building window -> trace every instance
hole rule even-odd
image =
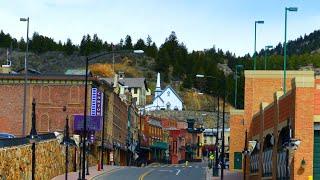
[[[259,169],[259,150],[258,145],[259,147],[258,142],[256,146],[257,147],[255,147],[250,156],[250,172],[253,173],[257,173]]]
[[[268,134],[265,138],[263,148],[262,160],[263,168],[263,176],[266,177],[272,176],[272,161],[273,143],[273,139],[272,135]]]
[[[40,102],[43,103],[50,103],[50,90],[49,86],[43,86],[41,87],[40,96]]]
[[[138,88],[134,88],[134,94],[137,94],[138,90]]]
[[[171,104],[170,103],[169,101],[166,105],[168,110],[169,109],[170,109]]]
[[[48,114],[44,114],[40,116],[40,121],[38,121],[38,125],[37,129],[38,128],[40,132],[48,132],[50,128],[49,125],[49,116]]]
[[[167,96],[170,96],[170,91],[168,91],[167,94]]]
[[[73,104],[77,104],[80,103],[79,100],[79,87],[77,86],[73,86],[70,88],[69,99],[69,103]]]

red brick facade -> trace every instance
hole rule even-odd
[[[279,177],[280,170],[283,166],[280,159],[283,145],[282,141],[286,138],[285,131],[289,132],[289,126],[292,130],[292,138],[301,140],[301,144],[294,153],[294,157],[292,161],[290,175],[291,179],[308,179],[308,177],[313,175],[313,135],[314,115],[320,114],[318,111],[319,107],[316,102],[319,100],[319,90],[317,90],[318,79],[316,82],[312,71],[294,71],[288,72],[287,86],[289,90],[284,96],[281,90],[282,71],[272,71],[268,72],[264,71],[245,71],[245,96],[244,125],[238,122],[242,117],[231,112],[230,123],[231,132],[230,139],[230,166],[233,171],[233,159],[232,154],[244,148],[244,133],[240,131],[244,126],[248,131],[248,141],[253,140],[258,142],[257,148],[252,152],[251,156],[247,158],[246,171],[248,179],[260,179],[263,177],[272,177],[273,180]],[[250,165],[252,169],[258,162],[257,171],[250,170]],[[303,159],[306,163],[306,167],[302,168],[301,165]],[[254,157],[258,157],[253,161],[249,160]],[[240,147],[238,142],[242,142],[242,148]],[[267,169],[271,167],[271,172]]]
[[[26,132],[24,133],[29,134],[31,126],[31,107],[32,99],[35,98],[36,104],[37,129],[39,133],[42,133],[58,131],[63,131],[65,123],[65,119],[67,115],[79,114],[83,114],[84,102],[84,78],[77,76],[66,76],[33,76],[29,77],[29,84],[27,90]],[[11,133],[18,136],[22,136],[23,103],[24,91],[23,76],[13,75],[0,75],[0,99],[1,103],[0,120],[1,126],[0,131],[3,132]],[[63,106],[67,106],[67,112],[62,111]],[[72,121],[70,121],[71,131],[73,127]],[[90,99],[90,92],[88,93],[88,99]],[[91,88],[91,83],[89,83],[89,88]],[[90,105],[90,100],[88,102]]]

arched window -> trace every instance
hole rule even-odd
[[[79,87],[77,86],[73,86],[70,88],[69,99],[69,103],[73,104],[77,104],[80,103],[79,100]]]
[[[37,124],[38,124],[37,128],[39,131],[40,132],[49,132],[50,127],[49,126],[49,116],[48,114],[44,114],[40,116],[40,122],[39,120]]]
[[[50,90],[49,86],[42,86],[40,92],[40,102],[43,103],[50,103]]]
[[[278,151],[277,152],[277,168],[278,166],[277,173],[277,178],[280,179],[289,179],[290,175],[290,170],[289,168],[287,173],[287,158],[288,154],[286,150],[283,145],[289,141],[290,137],[290,130],[288,126],[287,126],[283,128],[282,129],[279,134],[278,142],[277,147]]]
[[[258,140],[257,143],[255,147],[250,155],[250,172],[253,173],[257,173],[259,169],[259,156],[260,146]]]
[[[166,105],[166,109],[169,110],[170,110],[171,105],[169,101]]]
[[[268,134],[265,138],[264,140],[263,147],[262,161],[263,167],[263,175],[264,177],[268,177],[272,176],[272,156],[274,141],[274,137],[270,134]]]

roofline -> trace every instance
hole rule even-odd
[[[30,74],[29,76],[28,74],[28,79],[35,80],[85,80],[85,75],[74,75],[56,74],[40,74],[34,75],[36,74]],[[24,74],[8,74],[0,73],[0,79],[24,79]],[[88,80],[91,81],[95,80],[98,78],[92,77],[88,77]]]
[[[184,102],[178,94],[173,88],[171,85],[167,85],[165,89],[162,90],[161,94],[158,95],[159,97],[164,93],[166,89],[170,88],[173,92],[183,104]]]

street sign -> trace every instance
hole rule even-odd
[[[97,88],[92,88],[91,93],[91,116],[102,116],[103,110],[103,92],[102,92]]]

